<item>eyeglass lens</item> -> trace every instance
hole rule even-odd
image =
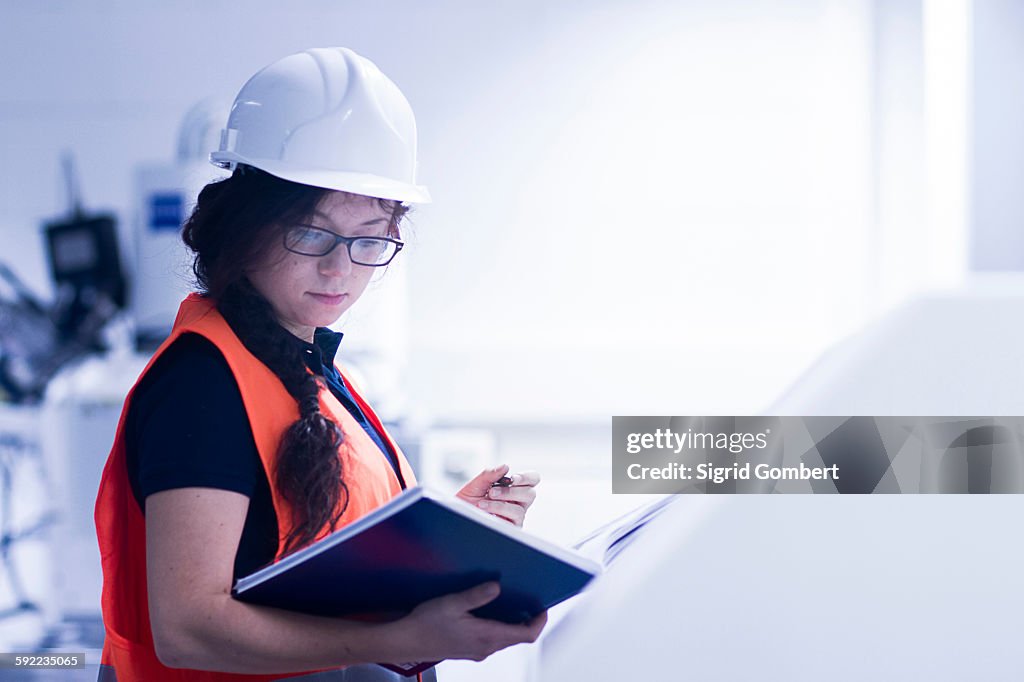
[[[369,265],[378,265],[388,262],[396,253],[397,245],[391,240],[369,237],[350,239],[343,239],[331,232],[316,227],[298,226],[291,229],[286,236],[285,245],[288,250],[304,255],[321,256],[328,254],[340,243],[346,243],[351,260],[356,264]]]

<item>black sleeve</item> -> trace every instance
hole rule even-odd
[[[160,491],[184,487],[208,487],[233,491],[252,497],[259,477],[263,475],[261,463],[238,386],[225,359],[213,344],[199,335],[185,334],[164,352],[137,387],[130,406],[126,426],[126,450],[128,473],[135,496],[144,511],[144,497]]]

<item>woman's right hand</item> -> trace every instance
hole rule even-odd
[[[495,652],[516,644],[536,641],[547,621],[547,612],[542,612],[526,624],[516,625],[474,616],[469,612],[494,600],[501,593],[498,582],[487,582],[469,589],[430,600],[419,605],[409,614],[393,624],[399,631],[398,636],[408,643],[412,660],[468,659],[480,662]]]

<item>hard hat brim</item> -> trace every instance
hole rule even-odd
[[[210,160],[212,164],[221,168],[233,169],[239,163],[255,167],[279,178],[301,184],[332,190],[408,203],[431,203],[430,193],[425,186],[400,182],[372,174],[322,169],[312,169],[296,170],[291,163],[269,159],[249,159],[233,152],[225,151],[218,151],[210,154]]]

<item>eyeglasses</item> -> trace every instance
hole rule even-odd
[[[341,243],[345,243],[351,263],[365,266],[378,267],[388,265],[395,256],[405,246],[402,241],[385,237],[345,237],[325,229],[310,225],[299,225],[290,228],[284,235],[284,246],[287,250],[297,254],[318,257],[327,255]]]

